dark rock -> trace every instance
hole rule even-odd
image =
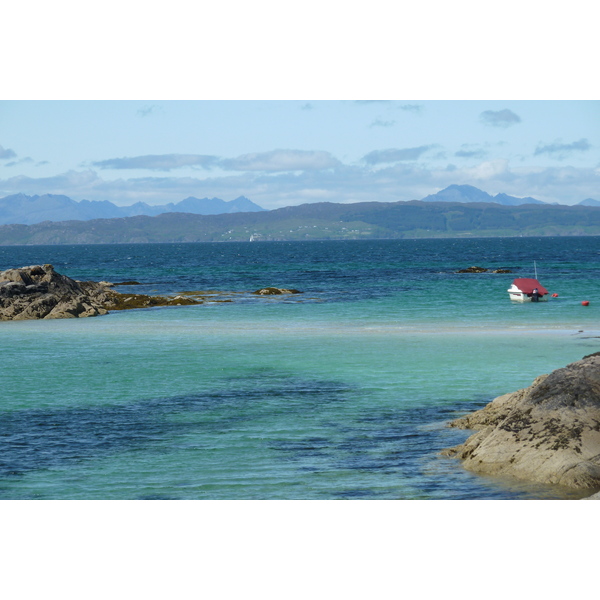
[[[54,319],[63,318],[79,318],[106,314],[110,310],[120,310],[161,306],[176,306],[200,304],[200,300],[181,296],[173,297],[151,296],[135,294],[120,294],[110,289],[112,284],[105,282],[86,282],[76,281],[55,271],[51,264],[9,270],[0,273],[0,320]],[[126,282],[121,285],[133,285],[138,282]]]
[[[471,266],[471,267],[457,271],[457,273],[483,273],[488,271],[488,269],[481,267],[475,266]]]
[[[259,295],[270,295],[291,294],[298,294],[303,293],[295,289],[290,289],[271,287],[267,287],[258,290],[252,293]]]
[[[9,297],[26,293],[28,288],[33,286],[27,286],[21,283],[14,281],[4,281],[0,283],[0,296],[4,296]]]
[[[104,314],[108,311],[102,307],[111,293],[104,285],[92,282],[81,283],[55,272],[52,265],[46,264],[7,270],[0,273],[0,320],[20,320],[54,318],[71,318]]]

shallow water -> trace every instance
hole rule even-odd
[[[457,461],[439,456],[440,449],[462,442],[469,433],[445,427],[448,420],[482,406],[498,395],[526,386],[537,376],[599,350],[597,294],[600,275],[599,238],[556,238],[539,240],[440,240],[368,242],[328,242],[0,248],[0,269],[49,262],[60,272],[81,280],[138,281],[143,285],[117,290],[163,293],[210,289],[233,292],[232,302],[119,312],[92,319],[0,323],[1,378],[0,431],[0,497],[54,499],[410,499],[547,498],[570,497],[565,490],[483,478],[464,471]],[[539,305],[510,303],[506,290],[514,277],[529,276],[535,259],[541,283],[560,297]],[[269,285],[299,288],[304,294],[284,297],[257,297],[247,292]],[[455,270],[476,264],[491,268],[510,267],[515,274],[456,275]]]

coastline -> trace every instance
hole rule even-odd
[[[448,426],[475,432],[463,444],[442,450],[442,456],[459,458],[463,467],[478,474],[494,477],[505,477],[545,484],[557,485],[589,492],[589,498],[600,499],[600,351],[544,375],[538,376],[528,387],[499,396],[481,409],[449,422]]]

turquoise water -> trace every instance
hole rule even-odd
[[[134,291],[165,293],[209,289],[230,292],[232,302],[120,312],[89,319],[0,323],[1,380],[0,433],[0,498],[15,499],[409,499],[548,498],[571,497],[565,490],[483,478],[465,472],[457,461],[439,456],[440,449],[462,442],[469,433],[445,427],[447,420],[481,407],[498,395],[529,385],[535,377],[599,350],[600,239],[596,238],[554,238],[539,240],[435,240],[379,242],[328,242],[0,248],[0,269],[50,261],[58,271],[79,279],[141,282]],[[542,304],[511,304],[506,290],[514,277],[531,275],[535,259],[540,281],[559,297]],[[305,293],[286,297],[256,297],[247,292],[269,285],[295,287]],[[456,275],[455,270],[473,265],[512,268],[513,274]]]

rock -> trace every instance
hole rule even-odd
[[[0,273],[0,320],[54,319],[87,317],[107,314],[109,309],[136,308],[143,306],[173,305],[174,301],[170,298],[143,296],[134,296],[135,300],[125,307],[126,297],[110,289],[111,284],[107,282],[85,282],[77,281],[56,272],[51,264],[46,264],[7,270]],[[185,299],[177,304],[198,304],[195,300]]]
[[[139,285],[138,281],[128,281],[117,284],[106,282],[77,281],[56,272],[51,264],[10,269],[0,273],[0,321],[7,320],[77,318],[104,315],[111,310],[120,310],[166,306],[198,305],[204,302],[205,298],[193,298],[186,292],[174,297],[153,296],[138,294],[121,294],[109,288],[118,285]],[[270,287],[253,292],[259,295],[291,294],[301,294],[299,290]],[[218,301],[231,302],[230,298]]]
[[[27,271],[27,267],[19,269],[11,269],[7,270],[2,273],[2,278],[4,281],[27,285],[32,285],[33,281],[30,275]]]
[[[110,310],[123,310],[139,308],[146,308],[164,306],[170,306],[193,305],[201,304],[203,302],[187,297],[179,296],[175,297],[151,296],[139,294],[121,294],[113,292],[103,307]]]
[[[594,494],[585,498],[582,499],[586,500],[600,500],[600,492],[598,492]]]
[[[295,289],[290,289],[271,287],[267,287],[258,290],[252,293],[259,295],[270,295],[291,294],[298,294],[303,293]]]
[[[477,266],[472,266],[467,268],[459,270],[455,273],[485,273],[490,271],[485,268]],[[508,269],[504,269],[500,268],[494,270],[490,272],[495,273],[511,273],[512,271]]]
[[[481,267],[475,266],[471,266],[471,267],[457,271],[457,273],[483,273],[488,271],[488,269]]]
[[[73,318],[106,314],[104,305],[114,293],[101,284],[93,282],[78,282],[55,271],[52,265],[47,264],[42,266],[38,265],[7,270],[0,273],[0,320],[13,320]]]
[[[108,288],[113,285],[108,282],[89,282],[76,281],[55,271],[52,265],[47,264],[8,270],[0,273],[0,320],[56,319],[89,317],[107,314],[109,310],[119,310],[160,306],[174,306],[200,304],[201,301],[181,296],[175,297],[152,296],[133,294],[120,294]],[[135,282],[126,282],[128,286]]]
[[[441,454],[460,458],[465,468],[477,473],[494,476],[500,476],[583,489],[600,490],[600,352],[545,375],[536,378],[529,387],[498,397],[482,409],[450,423],[453,427],[478,430],[464,444],[445,450]]]

